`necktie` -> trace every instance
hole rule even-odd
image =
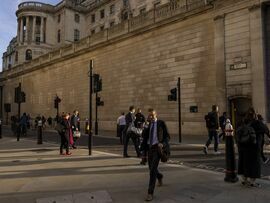
[[[150,133],[150,146],[152,146],[154,137],[154,127],[155,123],[153,121],[151,126]]]

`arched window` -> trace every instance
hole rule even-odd
[[[80,31],[76,29],[74,31],[74,41],[79,41],[80,39]]]
[[[57,40],[59,44],[61,41],[61,30],[58,30],[57,36]]]
[[[25,60],[32,60],[32,50],[28,49],[27,48],[25,56]]]

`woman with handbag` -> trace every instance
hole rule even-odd
[[[80,127],[79,123],[80,123],[79,113],[76,109],[74,112],[74,113],[71,118],[71,125],[72,129],[73,141],[74,141],[72,147],[74,149],[78,148],[76,146],[76,144],[75,146],[77,140],[79,139],[81,135],[80,131]]]

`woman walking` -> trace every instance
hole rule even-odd
[[[237,131],[237,139],[239,155],[238,174],[242,176],[242,185],[252,187],[261,187],[261,185],[255,182],[256,179],[261,177],[261,147],[262,139],[265,129],[262,122],[258,120],[254,109],[250,108],[247,113],[243,123]]]

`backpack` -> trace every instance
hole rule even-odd
[[[251,125],[249,124],[245,124],[243,125],[237,129],[237,142],[240,144],[246,145],[249,144],[256,144],[256,135],[255,131]]]
[[[216,126],[216,123],[214,115],[214,113],[210,112],[206,115],[205,116],[206,126],[208,129],[213,128],[217,127]]]

